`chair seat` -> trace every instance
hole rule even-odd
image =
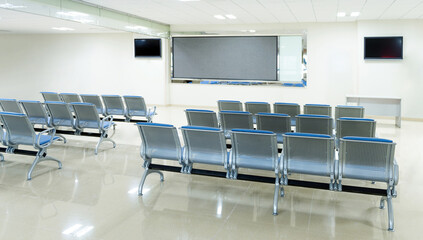
[[[111,122],[104,122],[103,124],[103,128],[108,128],[113,125]]]
[[[40,141],[39,144],[42,145],[43,145],[51,141],[51,136],[47,135],[43,135],[40,137]],[[53,141],[59,139],[59,137],[55,137],[57,136],[53,137]],[[37,138],[38,136],[40,134],[37,134]]]

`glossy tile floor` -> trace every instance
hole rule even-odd
[[[117,144],[117,148],[113,150],[107,141],[101,146],[99,155],[93,155],[97,138],[69,136],[67,144],[57,142],[49,149],[49,155],[59,158],[63,163],[63,169],[59,170],[54,162],[44,162],[37,166],[31,181],[26,181],[26,174],[34,157],[5,154],[6,161],[0,164],[0,239],[140,239],[355,239],[421,239],[421,228],[423,221],[423,211],[419,203],[423,196],[423,175],[421,171],[423,164],[423,122],[404,121],[401,129],[394,127],[393,120],[378,118],[377,133],[379,137],[392,139],[397,142],[396,157],[400,167],[400,179],[397,198],[393,200],[395,216],[395,232],[387,232],[387,210],[379,210],[379,197],[357,194],[334,192],[285,186],[285,197],[279,200],[279,216],[272,216],[273,185],[165,172],[165,181],[161,184],[158,175],[150,175],[147,179],[142,198],[137,195],[137,188],[143,171],[139,151],[140,141],[137,128],[132,124],[119,122],[113,138]],[[169,123],[179,126],[186,125],[183,107],[159,107],[154,122]],[[349,182],[372,187],[371,183]],[[309,180],[314,178],[302,176],[292,176]],[[386,187],[378,182],[377,187]]]

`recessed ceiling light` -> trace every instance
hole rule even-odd
[[[236,19],[236,16],[235,16],[231,14],[226,14],[225,16],[229,19]]]
[[[256,31],[257,30],[252,30],[254,29],[248,31],[251,33],[255,33]]]
[[[5,4],[0,4],[0,8],[16,9],[22,8],[26,8],[26,6],[19,5],[15,5],[8,3],[3,3]]]
[[[67,12],[65,12],[61,11],[56,13],[59,15],[71,17],[86,17],[90,15],[80,12],[73,11]]]
[[[338,12],[337,15],[337,17],[345,17],[346,15],[346,13],[344,12]]]
[[[65,27],[52,27],[53,30],[66,31],[74,31],[74,29]]]
[[[360,12],[351,12],[350,16],[352,17],[356,17],[360,15]]]
[[[214,17],[220,20],[224,20],[226,18],[224,16],[220,15],[214,15]]]

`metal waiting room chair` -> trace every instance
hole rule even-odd
[[[140,96],[136,96],[124,95],[123,98],[126,105],[126,114],[125,112],[126,121],[130,121],[132,117],[137,117],[135,116],[141,117],[145,117],[147,120],[147,122],[152,122],[152,118],[156,115],[156,106],[155,106],[151,109],[147,109],[144,98]]]
[[[334,147],[334,137],[328,135],[305,133],[284,133],[283,161],[281,173],[282,173],[281,182],[285,185],[289,185],[288,177],[290,173],[295,173],[330,177],[329,189],[333,191],[336,187],[336,181],[335,168],[336,170]]]
[[[342,192],[342,181],[345,179],[356,179],[369,181],[382,182],[387,184],[387,194],[381,198],[380,207],[383,210],[385,201],[388,203],[388,231],[394,231],[394,215],[392,203],[392,198],[397,196],[397,193],[395,189],[399,179],[399,168],[394,158],[395,150],[395,144],[392,140],[377,138],[355,137],[345,137],[340,139],[339,164],[338,190]]]
[[[291,118],[288,114],[268,113],[258,113],[256,114],[257,122],[257,130],[263,130],[270,131],[274,132],[277,136],[277,142],[279,143],[283,143],[283,134],[289,132],[291,132]]]
[[[19,105],[18,101],[15,99],[0,99],[0,106],[2,110],[2,111],[7,112],[24,113]]]
[[[67,103],[76,102],[82,102],[82,100],[80,96],[78,94],[74,93],[61,93],[59,94],[63,101]]]
[[[95,151],[95,155],[99,154],[98,153],[98,149],[100,145],[104,141],[108,141],[112,143],[114,148],[116,147],[116,143],[111,139],[109,138],[108,133],[109,129],[114,125],[113,116],[107,116],[100,120],[100,118],[95,105],[91,103],[76,103],[78,102],[69,104],[73,107],[75,114],[75,127],[80,134],[84,129],[93,129],[98,130],[100,134],[100,138],[96,146]]]
[[[279,184],[279,178],[280,158],[278,155],[277,139],[275,133],[269,131],[242,129],[234,129],[230,132],[231,134],[232,148],[230,152],[230,157],[229,161],[232,169],[231,178],[237,179],[239,168],[256,169],[271,171],[275,173],[275,183],[273,207],[273,216],[278,214]]]
[[[48,156],[47,155],[47,149],[57,138],[55,135],[55,128],[49,128],[39,133],[35,132],[32,125],[26,115],[22,113],[0,112],[0,119],[3,124],[3,133],[4,131],[3,143],[7,148],[7,153],[12,153],[21,145],[27,145],[32,146],[38,151],[36,157],[31,166],[27,174],[27,180],[31,180],[32,176],[32,172],[37,164],[43,161],[51,160],[57,162],[59,166],[59,170],[62,166],[62,164],[58,159]]]
[[[240,101],[230,100],[219,100],[218,103],[218,110],[221,111],[243,111],[243,107],[241,102]]]
[[[217,118],[217,116],[215,112],[210,110],[190,109],[186,109],[185,112],[187,120],[189,126],[201,126],[206,127],[219,128],[219,124]]]
[[[102,97],[105,107],[105,111],[106,115],[118,115],[125,116],[126,111],[124,105],[123,101],[121,96],[117,95],[102,95]]]
[[[252,114],[248,112],[238,111],[220,111],[219,114],[221,123],[221,127],[224,131],[225,136],[226,138],[230,138],[230,132],[231,130],[236,128],[245,129],[253,129],[253,121]]]
[[[296,118],[297,118],[296,123],[297,121],[296,132],[308,133],[323,134],[332,136],[333,134],[333,119],[330,117],[326,115],[299,114]]]
[[[368,137],[373,138],[375,137],[376,125],[376,121],[372,119],[358,118],[346,117],[342,117],[338,119],[337,118],[336,131],[336,140],[337,138],[336,144],[338,148],[339,146],[339,140],[344,137],[350,136],[363,137]]]
[[[82,94],[80,95],[83,102],[87,103],[91,103],[95,105],[99,114],[106,115],[104,106],[101,99],[99,95],[91,94]]]
[[[260,112],[265,113],[270,113],[271,111],[270,104],[266,102],[245,102],[245,111],[250,112],[253,116],[253,122],[255,125],[256,121],[256,114]]]
[[[296,126],[296,116],[300,114],[301,114],[300,109],[300,105],[296,103],[289,103],[277,102],[273,104],[274,109],[274,113],[287,114],[291,117],[291,126]]]
[[[192,169],[194,163],[198,163],[216,165],[223,166],[227,173],[226,177],[229,178],[230,176],[230,167],[228,162],[229,152],[227,151],[226,142],[223,130],[218,128],[205,127],[197,126],[182,126],[181,129],[182,134],[185,145],[183,149],[183,161],[186,166],[184,170],[185,173],[190,173]]]
[[[60,102],[64,100],[62,99],[61,99],[60,95],[56,92],[41,92],[41,93],[43,97],[44,101],[56,101]]]
[[[342,117],[361,118],[365,117],[364,116],[364,107],[360,106],[353,106],[343,105],[339,105],[335,107],[335,120],[336,120]]]
[[[305,104],[304,107],[304,114],[322,115],[331,116],[332,116],[332,109],[330,105],[322,104]]]
[[[141,157],[144,161],[143,166],[145,170],[141,179],[138,190],[138,195],[142,195],[143,187],[147,176],[152,173],[158,173],[160,176],[160,180],[163,181],[164,179],[163,173],[161,171],[149,169],[149,166],[154,158],[179,161],[178,162],[182,165],[181,172],[185,172],[183,171],[186,170],[186,166],[182,161],[182,149],[176,128],[172,125],[155,123],[140,122],[136,124],[138,128],[140,134],[141,140],[141,146],[140,153]]]
[[[53,127],[57,128],[58,127],[69,127],[75,130],[75,120],[69,108],[69,104],[64,102],[46,101],[45,104],[46,108],[48,111],[50,115],[50,123]]]

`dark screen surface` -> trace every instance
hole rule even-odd
[[[161,39],[135,39],[134,41],[134,45],[135,57],[161,57]]]
[[[364,37],[364,59],[403,59],[403,37]]]

